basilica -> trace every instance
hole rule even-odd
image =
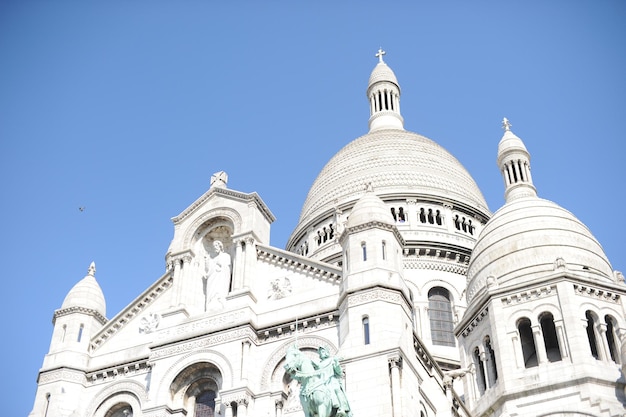
[[[173,237],[165,256],[165,272],[123,309],[108,316],[95,265],[85,265],[86,277],[78,280],[54,313],[51,343],[38,375],[38,385],[30,417],[343,417],[626,416],[626,284],[588,228],[565,208],[539,196],[531,175],[530,152],[505,118],[496,154],[506,202],[491,213],[478,185],[458,160],[435,141],[404,129],[399,82],[380,50],[366,89],[370,112],[368,133],[349,142],[321,168],[309,191],[297,222],[284,249],[269,245],[270,229],[275,217],[260,195],[229,189],[227,172],[215,172],[208,190],[173,219]]]

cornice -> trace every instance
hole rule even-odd
[[[478,325],[488,314],[489,308],[485,307],[476,314],[473,317],[465,326],[460,333],[463,337],[467,337]]]
[[[350,227],[346,227],[339,238],[340,243],[346,240],[347,236],[353,233],[371,229],[375,228],[385,230],[393,233],[397,240],[400,242],[401,246],[405,246],[405,240],[395,225],[390,224],[378,221],[370,221]]]
[[[152,367],[152,363],[146,358],[140,360],[117,365],[92,371],[86,374],[86,380],[92,385],[110,382],[120,377],[126,377],[146,372]]]
[[[618,304],[620,303],[620,294],[593,287],[588,285],[573,284],[573,287],[576,293],[576,294],[591,298],[598,300],[606,301]]]
[[[150,357],[151,361],[166,357],[183,354],[189,352],[213,346],[234,340],[245,338],[255,339],[256,334],[247,326],[219,332],[211,333],[211,334],[180,342],[176,342],[161,346],[151,348],[152,352]]]
[[[52,323],[54,324],[57,318],[76,313],[86,314],[95,317],[101,325],[105,325],[107,323],[107,319],[100,313],[97,310],[78,306],[69,307],[57,310],[54,312],[53,317]]]
[[[342,276],[342,270],[333,265],[313,260],[296,254],[260,244],[256,244],[256,248],[257,258],[272,264],[276,264],[288,269],[298,270],[311,275],[324,278],[334,282],[340,281]]]
[[[275,222],[275,217],[264,203],[256,192],[247,194],[225,188],[214,187],[210,189],[201,196],[181,213],[171,219],[175,225],[181,222],[193,212],[213,195],[218,194],[236,199],[242,201],[255,204],[265,216],[269,219],[270,223]]]
[[[40,385],[53,382],[60,381],[67,381],[76,383],[80,384],[84,386],[86,381],[86,376],[84,371],[80,370],[64,367],[54,369],[41,372],[38,377],[37,383]]]
[[[129,323],[132,319],[138,315],[157,298],[171,286],[173,282],[173,276],[172,271],[168,271],[151,286],[106,324],[92,339],[90,345],[91,353],[100,347],[112,336]]]

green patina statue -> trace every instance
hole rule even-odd
[[[296,346],[290,346],[287,352],[285,369],[300,383],[300,400],[306,417],[351,417],[352,415],[341,379],[342,371],[337,358],[331,356],[326,348],[320,347],[318,351],[320,362],[314,361],[301,352]]]

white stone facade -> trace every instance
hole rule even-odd
[[[404,130],[400,107],[400,86],[379,50],[379,59],[366,88],[370,107],[370,132],[350,143],[329,161],[313,184],[286,250],[269,246],[270,225],[275,218],[260,196],[229,189],[226,172],[215,173],[210,189],[174,219],[174,237],[166,254],[166,272],[124,309],[107,320],[105,302],[93,264],[55,312],[52,341],[39,375],[38,388],[30,417],[210,416],[233,417],[303,417],[297,386],[284,368],[286,351],[293,343],[313,359],[321,345],[340,358],[345,389],[354,417],[507,416],[620,416],[624,415],[625,287],[623,276],[612,269],[601,248],[582,223],[557,205],[538,198],[530,174],[530,155],[507,122],[498,157],[505,179],[507,203],[492,216],[475,181],[454,157],[430,139]]]

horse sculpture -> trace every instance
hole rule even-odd
[[[321,377],[320,373],[316,368],[312,360],[304,354],[295,346],[290,346],[286,355],[286,363],[285,368],[294,379],[300,383],[300,401],[306,417],[337,417],[337,409],[333,408],[332,399],[332,393],[326,382]]]

